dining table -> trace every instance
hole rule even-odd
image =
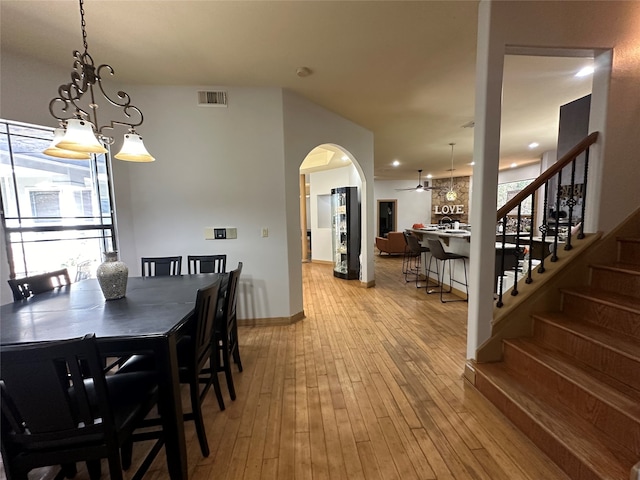
[[[59,340],[79,337],[93,333],[97,339],[101,354],[105,357],[122,357],[134,354],[155,354],[159,386],[159,408],[164,434],[167,464],[170,478],[177,480],[188,480],[188,469],[178,369],[176,343],[194,311],[197,290],[209,285],[219,278],[225,283],[224,274],[209,273],[192,275],[141,277],[129,277],[125,297],[117,300],[105,300],[97,280],[91,278],[0,307],[0,344],[5,345]]]

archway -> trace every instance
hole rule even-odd
[[[344,148],[335,144],[323,144],[316,147],[309,152],[300,165],[300,194],[302,261],[309,261],[320,263],[333,264],[331,216],[331,190],[338,187],[353,186],[357,187],[358,199],[360,205],[363,184],[362,173],[356,159]],[[364,236],[357,232],[361,244]]]

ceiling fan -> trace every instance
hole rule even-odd
[[[430,190],[434,187],[431,187],[427,185],[422,183],[421,178],[422,169],[420,169],[419,171],[418,169],[419,177],[419,181],[417,187],[403,188],[394,189],[397,191],[414,191],[421,192],[426,190]]]

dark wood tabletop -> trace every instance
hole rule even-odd
[[[152,352],[156,355],[160,386],[167,459],[170,477],[174,479],[186,480],[188,476],[187,460],[177,363],[176,344],[178,333],[193,314],[197,290],[212,283],[223,274],[199,274],[195,275],[152,277],[129,277],[126,296],[122,299],[105,301],[96,279],[88,279],[17,302],[0,306],[0,341],[1,345],[80,337],[95,332],[102,354],[107,355],[119,355]]]

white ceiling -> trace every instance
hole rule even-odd
[[[455,142],[455,175],[471,174],[473,128],[461,128],[474,119],[475,59],[477,23],[477,1],[283,1],[87,0],[85,7],[89,50],[97,64],[110,63],[120,83],[223,86],[228,85],[285,87],[373,131],[375,140],[375,174],[377,179],[406,179],[415,182],[418,168],[436,177],[449,177],[451,142]],[[537,161],[543,151],[555,149],[559,106],[591,92],[591,78],[573,76],[589,59],[510,56],[505,59],[505,71],[501,166]],[[1,0],[0,5],[1,50],[40,59],[72,70],[72,50],[82,50],[79,10],[77,0]],[[297,67],[307,66],[313,73],[305,78],[296,75]],[[541,146],[531,151],[526,146],[536,140]],[[390,163],[397,158],[401,165],[395,169]],[[58,86],[52,84],[52,98]]]

